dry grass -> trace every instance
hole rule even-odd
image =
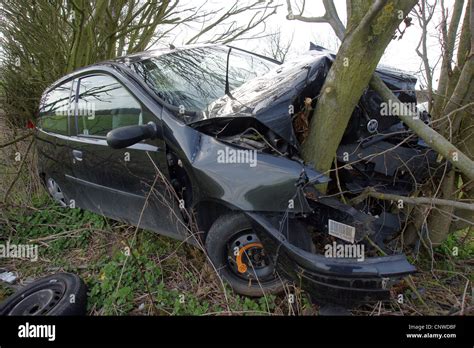
[[[71,226],[64,222],[71,218],[66,211],[61,212],[44,199],[45,193],[36,174],[34,147],[27,153],[30,138],[0,149],[0,205],[0,239],[18,238],[40,246],[40,258],[38,262],[15,259],[3,259],[1,266],[17,272],[22,282],[44,275],[60,271],[71,271],[80,275],[89,286],[90,306],[89,311],[91,315],[117,314],[146,315],[194,314],[199,315],[315,315],[318,307],[309,303],[306,294],[292,285],[288,285],[284,294],[256,300],[238,296],[224,286],[202,252],[198,248],[144,231],[138,231],[133,227],[109,220],[94,214],[84,216],[79,213],[77,225]],[[445,252],[436,250],[433,263],[427,255],[420,255],[416,263],[420,272],[399,284],[393,291],[394,301],[362,306],[351,311],[353,315],[473,315],[472,290],[472,234],[467,230],[464,235],[458,237],[463,240],[466,253],[463,258],[452,258]],[[34,226],[40,232],[23,236],[25,221],[21,218],[43,214],[49,221]],[[15,134],[2,131],[0,135],[0,145],[22,135],[24,131]],[[115,296],[124,288],[131,288],[133,293],[119,297],[107,304],[107,298]],[[134,252],[128,257],[123,257],[123,249],[134,244]],[[288,294],[295,294],[296,302],[288,304]],[[5,203],[4,198],[13,181],[14,183]],[[0,298],[6,295],[5,289],[0,289]],[[399,294],[403,294],[403,302],[396,301]],[[21,153],[21,161],[15,161],[15,156]],[[2,130],[8,129],[5,124],[0,124]],[[20,172],[21,163],[25,164]]]

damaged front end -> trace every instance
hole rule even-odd
[[[254,228],[280,274],[292,280],[311,295],[313,301],[320,303],[330,303],[348,307],[367,302],[390,300],[390,288],[405,276],[416,271],[415,267],[408,262],[406,256],[402,254],[379,257],[377,249],[371,240],[379,233],[387,233],[393,226],[382,223],[379,219],[364,213],[333,198],[318,197],[313,193],[312,198],[307,200],[311,210],[304,214],[264,214],[252,212],[247,213],[253,224]],[[310,251],[306,251],[291,243],[289,237],[296,222],[302,223],[311,234],[315,248]]]
[[[251,221],[254,229],[277,271],[286,278],[293,281],[309,293],[315,302],[353,306],[361,303],[390,299],[390,287],[405,275],[415,272],[415,267],[408,262],[405,255],[377,257],[377,249],[372,248],[372,240],[376,241],[382,236],[393,234],[400,227],[389,223],[388,215],[372,216],[330,197],[323,197],[315,190],[313,185],[327,183],[327,177],[298,161],[275,155],[275,151],[283,151],[285,145],[272,149],[277,145],[267,144],[266,148],[258,153],[258,165],[250,170],[250,165],[220,166],[215,163],[216,153],[227,148],[238,149],[234,137],[229,135],[219,139],[203,134],[199,139],[198,150],[191,164],[202,191],[206,192],[206,199],[224,202],[233,210],[245,212]],[[312,248],[302,248],[291,236],[296,225],[303,226],[312,241]],[[345,253],[340,254],[337,248],[362,247],[362,253],[347,257]],[[265,127],[255,129],[260,136],[267,136]],[[328,248],[334,249],[332,253],[328,253]]]
[[[417,139],[396,117],[381,117],[379,97],[370,89],[365,92],[352,117],[337,153],[337,180],[330,180],[328,196],[321,196],[314,188],[314,184],[300,156],[300,145],[307,135],[310,111],[314,109],[317,96],[331,65],[331,56],[325,53],[306,56],[296,64],[282,67],[268,74],[253,80],[211,104],[200,120],[193,123],[192,127],[224,143],[300,163],[303,169],[299,178],[294,179],[294,195],[269,202],[272,209],[244,209],[267,252],[280,274],[294,281],[310,293],[314,301],[350,306],[371,301],[389,300],[391,286],[402,278],[416,270],[403,254],[397,254],[387,244],[401,229],[402,214],[391,205],[374,200],[351,206],[329,196],[337,197],[342,189],[348,199],[362,193],[366,187],[375,187],[381,191],[409,195],[424,177],[438,173],[444,164],[438,162],[436,153]],[[410,103],[416,101],[413,89],[416,79],[385,69],[378,69],[378,73],[403,102]],[[291,242],[292,229],[296,223],[303,225],[312,238],[315,250],[304,250]],[[358,247],[362,254],[347,254]],[[269,173],[266,185],[271,186],[272,177]],[[292,199],[297,206],[292,206]]]
[[[404,254],[396,254],[395,248],[386,246],[400,230],[403,217],[392,205],[370,199],[351,207],[337,198],[351,199],[370,186],[382,191],[401,194],[413,191],[425,175],[436,173],[443,163],[438,163],[436,154],[421,142],[395,117],[381,117],[379,97],[370,90],[365,92],[352,116],[337,154],[337,165],[330,179],[302,161],[300,147],[306,136],[311,113],[333,60],[330,54],[314,52],[293,63],[282,65],[264,75],[254,78],[208,105],[205,110],[190,113],[185,117],[176,111],[174,115],[185,121],[186,127],[165,111],[163,115],[168,154],[186,179],[176,180],[178,189],[186,193],[183,197],[186,205],[203,216],[200,206],[242,212],[248,216],[267,254],[278,272],[298,284],[310,293],[314,301],[349,306],[366,302],[390,299],[390,287],[404,276],[415,272],[415,267],[408,262]],[[402,101],[409,103],[416,101],[413,89],[416,79],[379,68],[377,72]],[[310,237],[311,247],[301,247],[295,240],[295,229],[302,227]],[[233,160],[220,161],[220,157],[230,154],[259,154],[245,163]],[[318,184],[328,184],[328,196],[323,196],[313,187]],[[211,221],[216,217],[210,213],[206,213]],[[202,222],[201,226],[209,227],[212,223]]]
[[[346,306],[350,306],[375,301],[390,300],[390,287],[405,276],[416,271],[415,267],[408,262],[405,255],[397,255],[381,257],[374,257],[362,260],[345,258],[329,257],[305,251],[291,244],[282,232],[272,224],[271,219],[262,215],[254,213],[247,213],[254,223],[254,228],[266,249],[272,257],[278,271],[308,292],[316,303],[328,303]]]

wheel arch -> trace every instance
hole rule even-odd
[[[196,213],[196,218],[199,231],[202,231],[202,239],[205,240],[208,232],[214,222],[221,216],[232,212],[237,213],[242,211],[234,207],[228,206],[230,205],[223,201],[206,200],[198,202],[193,209]]]

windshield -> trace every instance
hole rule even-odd
[[[133,68],[155,92],[164,101],[179,108],[181,112],[203,111],[213,101],[225,95],[227,58],[230,47],[212,46],[214,47],[204,47],[181,50],[160,56],[133,63]],[[245,82],[266,73],[278,64],[263,58],[232,48],[230,53],[229,60],[228,82],[230,91],[240,86]]]

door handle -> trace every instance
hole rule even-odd
[[[82,151],[76,150],[72,150],[73,158],[78,161],[82,161],[83,159],[82,154],[83,156]]]

